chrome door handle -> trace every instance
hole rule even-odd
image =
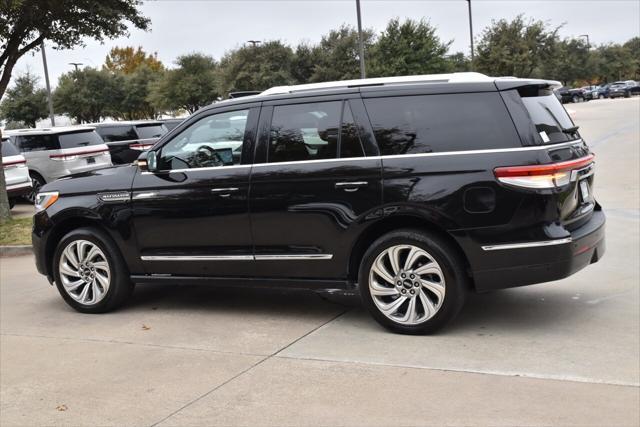
[[[216,195],[220,197],[228,197],[232,194],[230,193],[238,192],[240,188],[234,187],[231,187],[227,188],[219,188],[211,189],[211,192],[215,195]]]
[[[357,191],[360,187],[364,187],[368,185],[368,181],[356,181],[354,182],[339,182],[335,184],[335,188],[338,189],[342,189],[347,192],[353,192]]]

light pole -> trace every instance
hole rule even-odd
[[[360,74],[361,80],[366,78],[365,66],[364,49],[364,42],[362,33],[361,14],[360,4],[360,0],[356,0],[357,19],[358,31],[359,44]]]
[[[78,71],[78,67],[81,65],[83,65],[83,63],[73,62],[68,64],[71,65],[75,67],[75,71],[77,72]]]
[[[587,34],[582,34],[584,35],[579,35],[579,37],[583,37],[586,38],[587,45],[587,49],[590,50],[590,44],[589,35]]]
[[[51,92],[47,63],[45,49],[45,45],[43,40],[40,47],[41,48],[43,63],[45,78],[46,87],[48,100],[48,106],[51,123],[51,127],[55,127],[55,120]]]
[[[251,47],[255,47],[263,41],[259,40],[247,40],[247,43],[249,43],[253,46]]]
[[[474,49],[473,32],[472,17],[471,0],[466,0],[468,4],[469,29],[470,33],[470,40],[471,62],[471,69],[473,70],[474,53]]]

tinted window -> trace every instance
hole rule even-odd
[[[20,154],[19,150],[7,139],[3,139],[1,142],[1,153],[3,157],[15,156]]]
[[[180,120],[168,120],[163,123],[164,128],[168,131],[172,130],[179,125],[182,121]]]
[[[220,113],[204,117],[183,130],[162,148],[159,158],[158,166],[160,170],[195,168],[235,165],[241,162],[242,147],[249,110]]]
[[[152,138],[157,138],[163,135],[166,131],[161,124],[156,124],[152,125],[137,125],[136,127],[139,138],[143,139]]]
[[[520,146],[520,142],[512,122],[498,93],[471,93],[469,94],[456,94],[376,98],[364,100],[380,150],[383,155],[423,153],[511,147]]]
[[[118,126],[111,126],[99,127],[95,130],[102,138],[106,142],[113,142],[120,141],[135,140],[138,138],[136,133],[132,125],[122,125]]]
[[[67,133],[58,135],[59,144],[61,149],[75,148],[103,144],[103,141],[95,131],[84,131],[80,132]]]
[[[364,151],[354,119],[348,102],[344,102],[344,106],[340,142],[339,141],[340,149],[340,157],[360,157],[364,156]]]
[[[338,141],[341,106],[341,101],[332,101],[319,103],[299,104],[274,107],[271,127],[268,158],[269,163],[293,161],[336,158]]]
[[[54,150],[59,149],[59,147],[56,135],[52,135],[21,135],[16,138],[16,144],[21,152],[27,152],[49,150]]]
[[[550,94],[546,91],[541,93],[542,96],[522,96],[522,101],[532,121],[544,144],[549,144],[569,141],[575,139],[580,136],[575,132],[566,132],[566,130],[575,127],[563,106],[553,94]]]

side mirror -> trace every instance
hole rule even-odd
[[[137,160],[137,164],[138,168],[142,171],[146,171],[153,172],[157,170],[157,160],[155,151],[146,151],[141,153]]]

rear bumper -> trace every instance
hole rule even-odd
[[[24,195],[30,192],[32,188],[31,180],[17,184],[9,185],[6,187],[7,193],[10,198],[16,198]]]
[[[473,271],[473,277],[477,291],[486,291],[527,285],[558,280],[568,277],[590,264],[598,261],[603,255],[605,251],[605,216],[603,210],[596,210],[588,222],[574,231],[567,238],[540,242],[540,246],[512,245],[504,245],[504,249],[491,250],[487,251],[487,256],[492,258],[493,263],[499,258],[504,260],[508,267]]]

